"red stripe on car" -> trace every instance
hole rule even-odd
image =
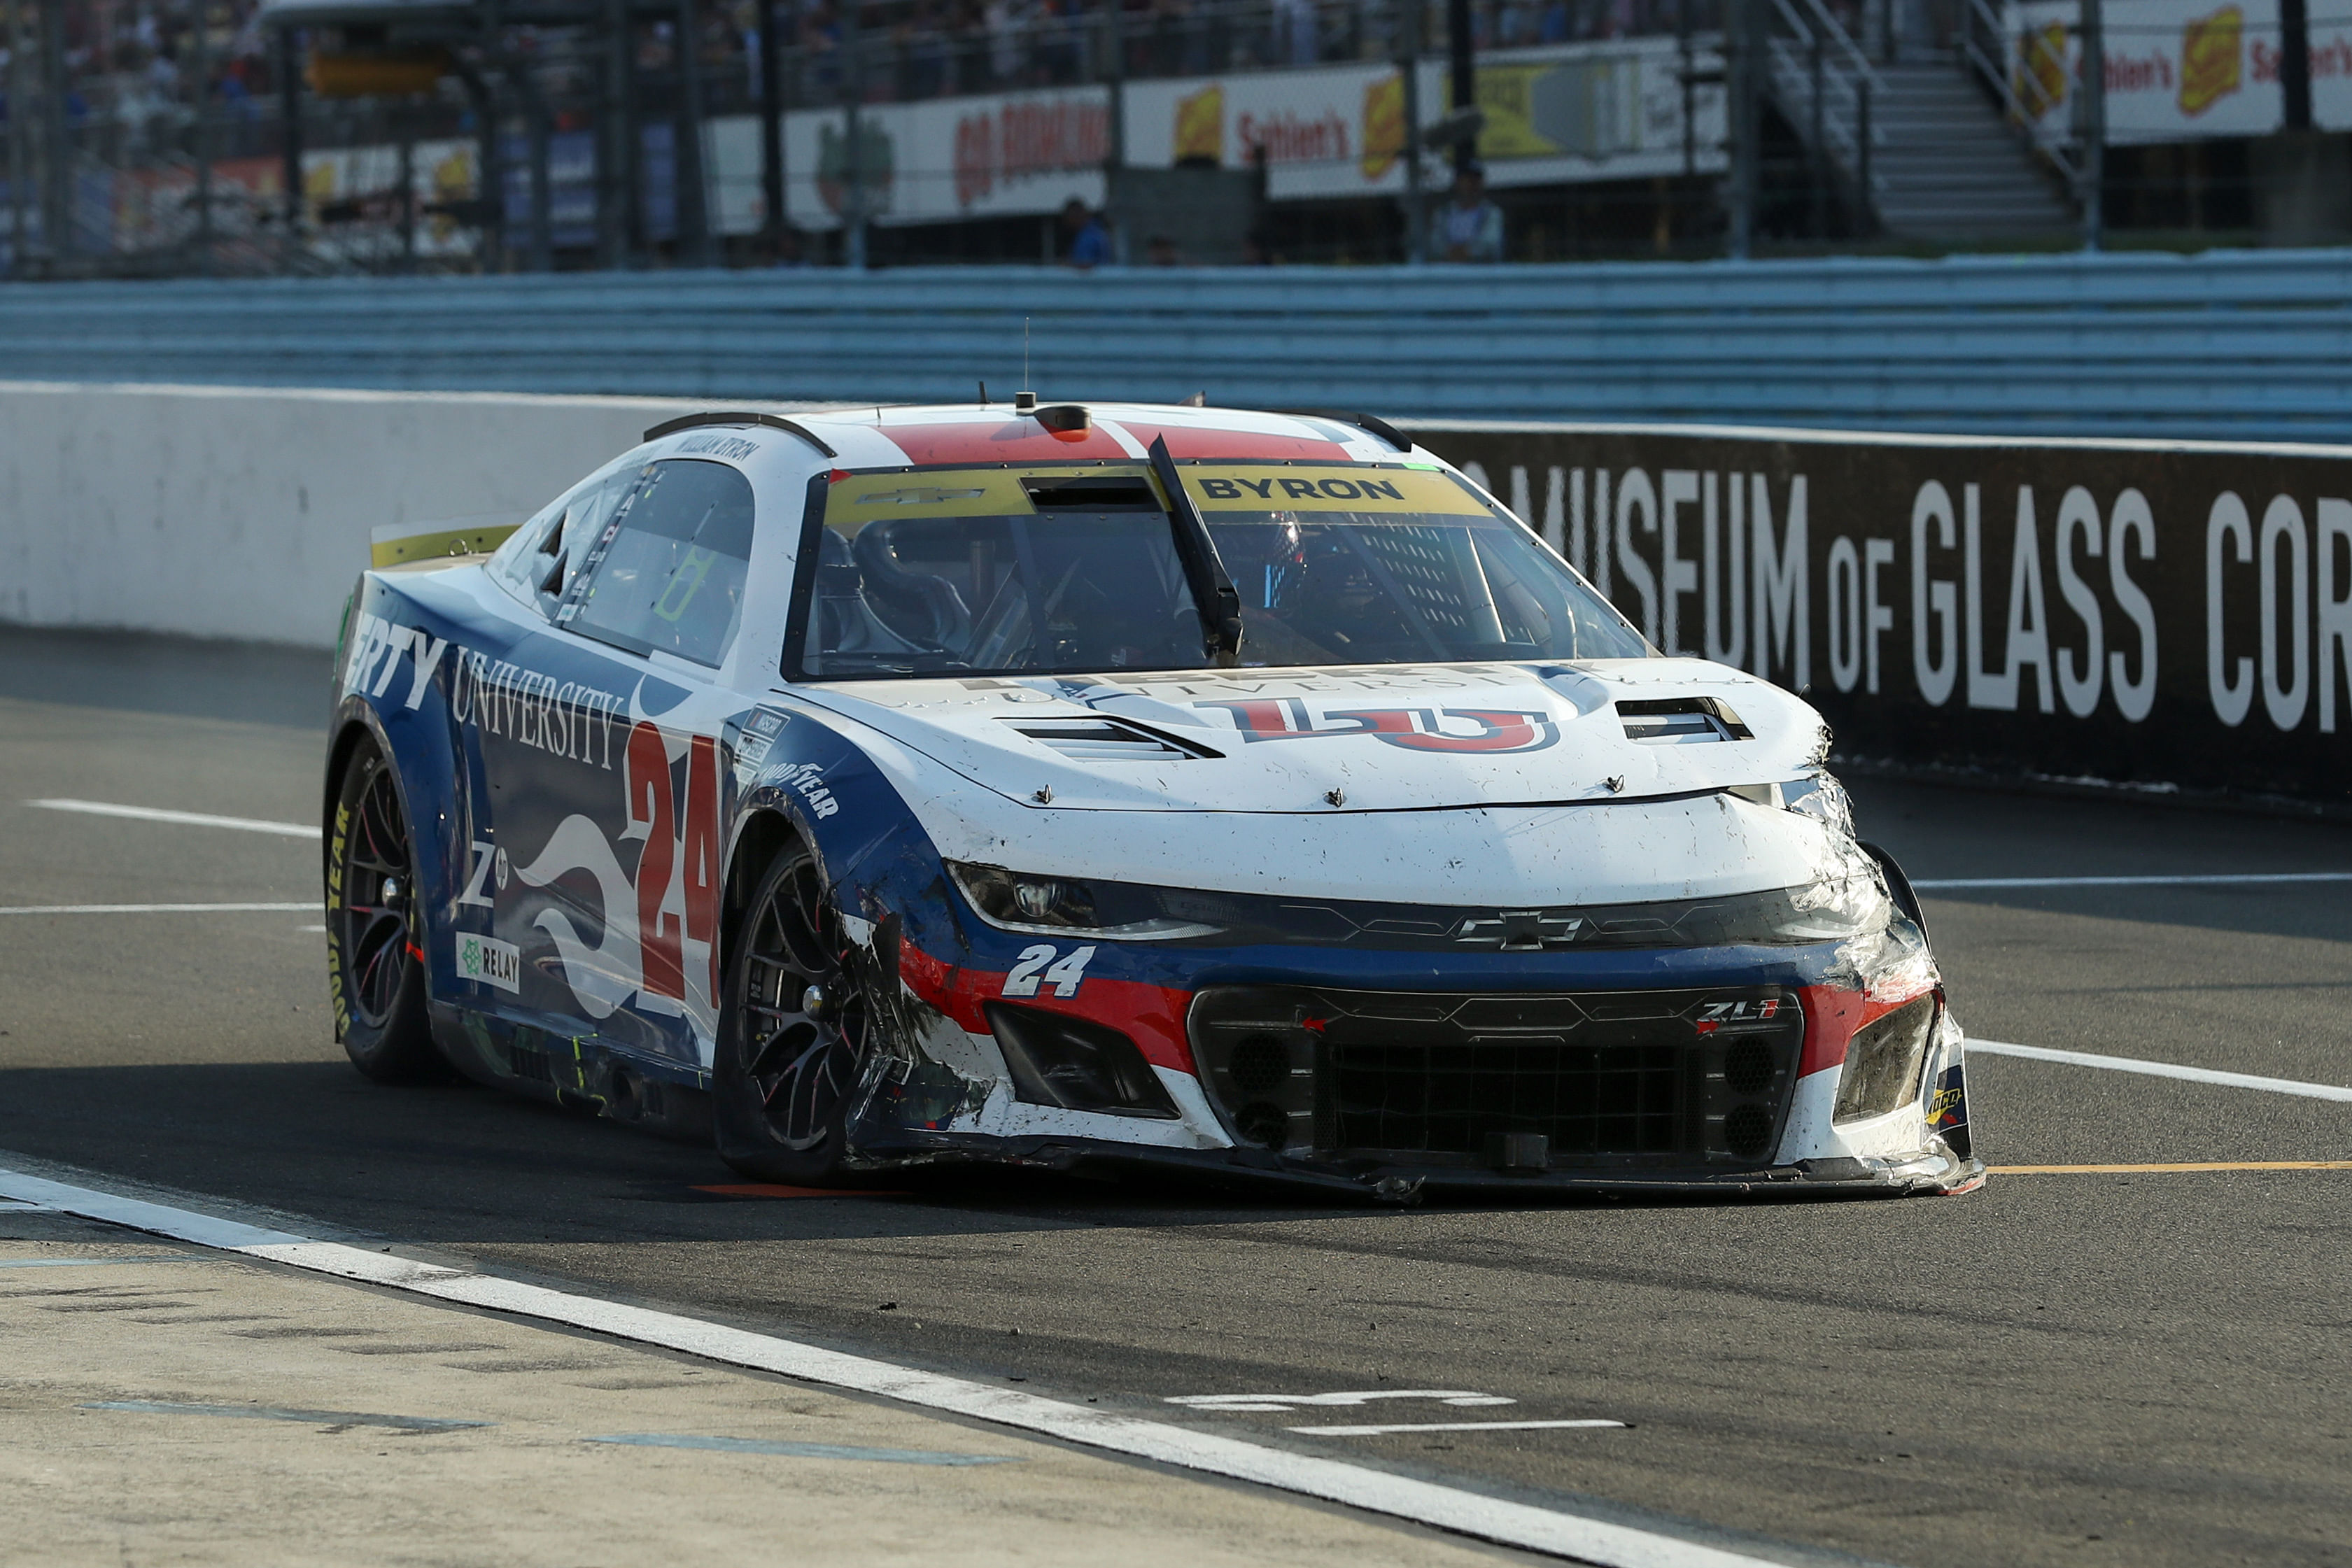
[[[1124,463],[1133,461],[1127,449],[1099,427],[1059,433],[1049,432],[1030,418],[994,421],[977,420],[928,424],[893,424],[881,427],[880,433],[901,449],[914,465],[972,464],[1004,462],[1055,462],[1097,458]]]
[[[1805,1034],[1799,1071],[1800,1077],[1843,1065],[1852,1038],[1857,1031],[1934,988],[1924,984],[1907,992],[1885,991],[1868,993],[1822,986],[1801,988],[1805,1018]]]
[[[1008,998],[1020,1006],[1087,1019],[1121,1030],[1134,1040],[1148,1062],[1190,1074],[1196,1072],[1184,1026],[1192,992],[1139,982],[1087,977],[1070,998],[1055,997],[1050,985],[1041,987],[1039,995]],[[901,944],[900,977],[915,996],[972,1034],[991,1034],[982,1004],[1003,998],[1007,973],[953,966],[909,944]]]
[[[1117,423],[1147,450],[1155,439],[1165,436],[1171,458],[1178,460],[1209,460],[1301,459],[1321,463],[1348,464],[1356,461],[1345,445],[1328,439],[1186,425],[1162,426],[1120,418]]]

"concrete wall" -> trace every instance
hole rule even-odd
[[[646,426],[698,404],[640,398],[16,382],[0,382],[0,622],[43,626],[121,628],[305,645],[332,645],[341,601],[368,559],[372,528],[487,514],[519,522],[586,472],[638,440]]]

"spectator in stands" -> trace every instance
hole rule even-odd
[[[1273,10],[1278,36],[1277,57],[1293,66],[1310,66],[1318,62],[1320,56],[1318,16],[1313,0],[1275,0]]]
[[[1475,162],[1465,162],[1457,171],[1450,198],[1433,216],[1430,252],[1433,259],[1444,262],[1492,264],[1503,259],[1504,221],[1501,209],[1486,196],[1483,169]]]
[[[1065,261],[1072,267],[1083,270],[1110,263],[1113,259],[1109,234],[1099,214],[1093,213],[1083,199],[1072,196],[1066,204],[1059,220],[1066,240]]]
[[[1147,242],[1148,265],[1156,267],[1174,267],[1181,265],[1181,256],[1172,238],[1163,234],[1151,235]]]
[[[1023,73],[1026,16],[1009,0],[985,0],[982,9],[982,26],[988,40],[990,62],[995,82],[1011,86]]]

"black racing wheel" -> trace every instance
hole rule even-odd
[[[418,924],[413,842],[392,768],[372,741],[362,741],[346,761],[328,828],[327,918],[330,989],[339,1038],[359,1071],[384,1083],[437,1081],[448,1077],[448,1068],[431,1040],[426,1010],[423,927]]]
[[[845,1185],[845,1121],[867,1052],[873,1022],[866,998],[852,969],[852,953],[816,859],[804,844],[796,843],[777,857],[762,878],[742,917],[726,981],[713,1072],[713,1108],[719,1154],[736,1171],[760,1179],[794,1185]]]

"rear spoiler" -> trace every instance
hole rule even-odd
[[[372,529],[370,568],[376,569],[488,554],[517,530],[521,522],[498,514],[383,526]]]

